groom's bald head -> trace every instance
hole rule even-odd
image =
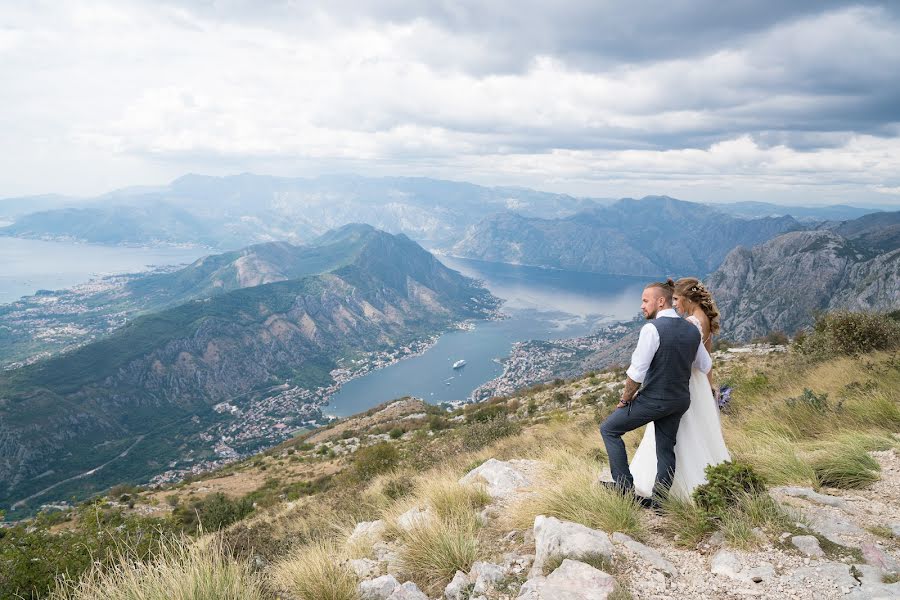
[[[659,311],[668,308],[672,308],[672,298],[674,290],[674,283],[670,278],[665,282],[654,282],[646,286],[642,294],[642,299],[641,310],[646,319],[654,319]]]

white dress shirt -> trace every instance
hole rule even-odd
[[[633,353],[630,365],[626,373],[631,380],[637,383],[642,383],[658,348],[660,343],[658,330],[651,323],[647,323],[641,329],[638,343]],[[701,339],[692,368],[698,369],[705,374],[711,370],[712,364],[711,358]],[[673,308],[658,311],[656,318],[681,318]]]

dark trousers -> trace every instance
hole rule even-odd
[[[622,435],[649,423],[654,422],[657,459],[657,472],[654,490],[654,495],[661,495],[670,488],[674,477],[676,462],[674,449],[680,420],[690,405],[690,398],[682,400],[659,400],[647,398],[638,395],[630,405],[616,410],[602,423],[600,430],[608,455],[613,480],[626,491],[633,491],[634,487],[633,477],[628,464],[628,459]]]

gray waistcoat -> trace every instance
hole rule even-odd
[[[700,333],[695,325],[682,318],[661,317],[651,321],[659,333],[660,344],[646,374],[640,393],[641,396],[658,400],[689,400],[690,396],[689,386],[692,365],[695,359],[701,339]]]

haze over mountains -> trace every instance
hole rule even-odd
[[[375,352],[390,352],[426,338],[463,319],[488,317],[498,303],[482,286],[445,267],[405,235],[391,235],[364,225],[351,225],[327,234],[309,246],[265,245],[218,257],[209,257],[175,273],[150,277],[140,282],[143,295],[156,307],[169,306],[133,320],[108,337],[56,357],[0,374],[0,507],[50,488],[57,499],[82,494],[125,480],[144,480],[180,463],[190,463],[228,453],[253,451],[316,415],[314,389],[334,384],[332,371]],[[229,428],[240,419],[240,428]]]

